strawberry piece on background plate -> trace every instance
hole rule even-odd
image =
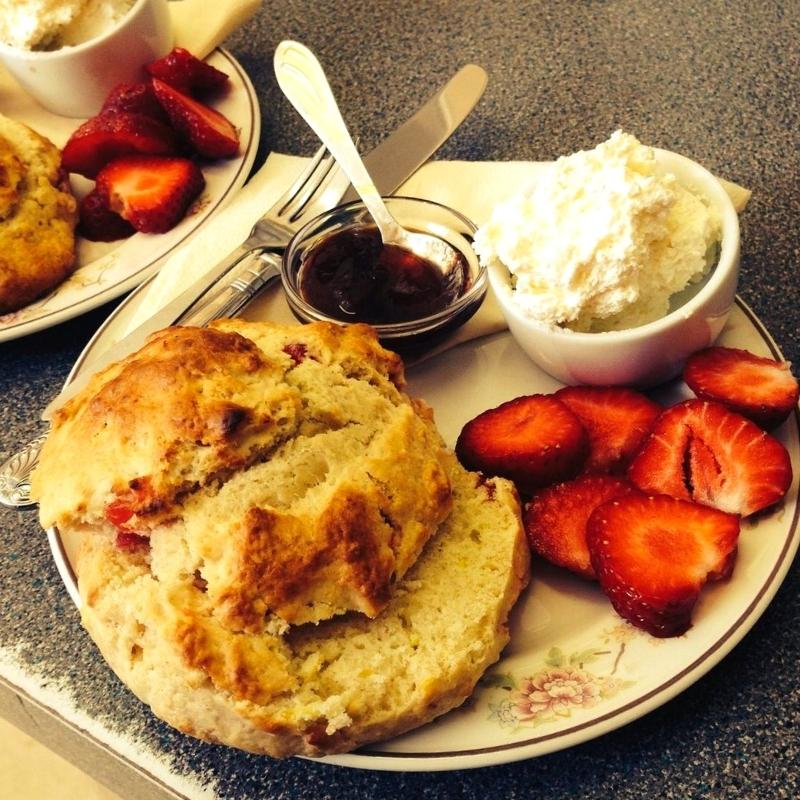
[[[131,156],[114,160],[104,168],[97,177],[96,190],[110,208],[132,224],[139,232],[158,233],[168,230],[181,220],[189,206],[202,190],[206,182],[199,167],[190,160],[176,157],[158,158],[143,156]]]
[[[167,114],[174,128],[196,153],[207,158],[227,158],[235,156],[239,148],[239,137],[235,127],[226,117],[217,111],[170,86],[155,77],[152,82],[156,96]]]
[[[691,615],[702,587],[706,582],[729,578],[734,566],[740,526],[738,517],[709,507],[663,495],[648,496],[637,492],[605,502],[593,511],[587,523],[587,541],[593,565],[601,586],[617,612],[631,623],[657,637],[678,636],[691,627]]]
[[[144,66],[149,75],[160,80],[184,93],[197,97],[220,92],[227,88],[229,80],[228,75],[196,57],[184,48],[177,47],[165,56]]]
[[[525,507],[523,517],[525,530],[532,550],[549,562],[589,579],[596,577],[586,540],[586,529],[588,518],[596,507],[609,500],[638,490],[624,478],[607,475],[582,475],[573,480],[539,490]]]
[[[656,403],[644,395],[632,389],[620,387],[568,386],[554,393],[556,397],[567,405],[585,426],[589,439],[589,454],[584,468],[586,472],[615,473],[623,474],[663,409]]]
[[[462,464],[468,469],[512,479],[521,493],[528,494],[543,486],[567,480],[577,475],[584,463],[588,447],[588,437],[584,426],[568,407],[553,396],[538,394],[519,397],[482,413],[466,424],[459,435],[455,450]]]
[[[136,232],[135,228],[126,220],[111,210],[108,206],[106,200],[100,193],[94,189],[82,199],[79,208],[80,220],[78,230],[79,234],[90,240],[107,242],[129,237]]]
[[[115,158],[133,154],[166,155],[174,153],[176,149],[175,135],[169,127],[148,116],[139,113],[114,111],[100,114],[84,123],[73,132],[62,151],[62,164],[65,170],[94,179],[102,168]]]
[[[792,480],[790,456],[782,444],[749,420],[717,403],[700,400],[688,400],[665,410],[657,420],[650,435],[630,465],[627,476],[645,492],[667,494],[677,498],[695,501],[730,513],[747,516],[776,503],[787,492]]]
[[[168,123],[168,119],[156,96],[150,81],[135,83],[120,83],[112,89],[106,98],[101,109],[100,114],[108,112],[129,112],[142,114],[163,123]]]
[[[782,423],[797,404],[800,393],[800,385],[792,374],[787,363],[761,357],[744,350],[717,346],[705,349],[694,354],[687,360],[683,376],[686,383],[699,398],[719,402],[736,412],[750,419],[761,427],[768,430]]]

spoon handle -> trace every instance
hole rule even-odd
[[[331,152],[352,183],[355,190],[361,197],[380,230],[383,241],[396,241],[400,234],[399,226],[387,210],[353,142],[321,65],[315,56],[307,47],[295,41],[285,40],[276,47],[274,59],[275,74],[280,88],[296,109]]]

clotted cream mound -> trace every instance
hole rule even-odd
[[[712,263],[720,237],[720,219],[706,198],[681,185],[676,177],[659,168],[653,148],[641,144],[633,135],[618,131],[594,149],[560,157],[541,176],[495,208],[489,221],[477,231],[474,244],[483,264],[502,263],[513,276],[513,301],[526,316],[543,324],[587,332],[633,328],[663,317],[669,311],[670,297],[703,278]]]
[[[285,623],[313,622],[355,609],[374,617],[387,603],[393,582],[402,577],[452,506],[443,445],[427,408],[403,393],[403,366],[398,356],[383,349],[367,326],[288,326],[227,320],[206,329],[171,328],[154,335],[140,351],[97,374],[83,390],[57,412],[31,485],[43,526],[71,530],[83,525],[128,545],[141,539],[154,563],[169,563],[188,580],[201,580],[218,616],[233,630],[261,631],[273,614]],[[169,532],[163,539],[154,538],[154,531]]]

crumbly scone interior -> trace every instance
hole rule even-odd
[[[394,735],[460,704],[471,692],[480,674],[495,661],[508,638],[506,618],[510,607],[528,577],[528,552],[521,531],[515,494],[509,483],[499,479],[483,483],[451,459],[447,465],[454,492],[454,509],[405,578],[394,587],[390,604],[375,620],[356,613],[314,625],[268,626],[259,634],[238,633],[220,625],[205,587],[187,576],[156,576],[143,560],[137,565],[99,533],[87,538],[80,564],[84,622],[116,671],[162,717],[191,734],[279,756],[291,752],[335,752],[384,735]],[[162,557],[154,543],[154,562]]]

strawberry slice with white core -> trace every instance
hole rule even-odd
[[[235,156],[239,148],[239,137],[236,128],[223,114],[177,90],[157,78],[153,78],[152,83],[156,96],[167,114],[174,128],[196,153],[207,158],[229,158]]]
[[[586,428],[589,438],[589,454],[584,468],[586,472],[613,473],[623,473],[643,442],[662,410],[660,406],[641,393],[629,388],[617,387],[570,386],[556,392],[555,396],[569,407],[578,417]]]
[[[460,461],[467,469],[480,471],[488,475],[505,477],[515,482],[520,492],[529,494],[538,488],[572,478],[581,470],[586,456],[588,440],[585,428],[567,406],[553,396],[538,394],[520,397],[484,412],[466,424],[460,434],[455,449]]]
[[[204,178],[198,166],[188,159],[178,158],[155,158],[143,156],[133,156],[115,160],[102,169],[97,178],[96,190],[105,200],[109,208],[131,223],[139,232],[160,233],[170,229],[182,219],[189,206],[202,190],[205,184]]]
[[[587,541],[592,563],[601,586],[620,616],[657,637],[678,636],[691,627],[691,615],[702,587],[706,582],[728,578],[733,570],[740,527],[738,517],[706,506],[662,495],[648,496],[638,492],[602,503],[590,516],[587,525]]]
[[[586,541],[586,527],[588,519],[595,508],[614,497],[618,497],[636,490],[632,484],[624,478],[607,475],[583,475],[573,480],[545,488],[536,493],[524,510],[524,525],[532,550],[546,560],[589,579],[596,578]]]
[[[792,480],[792,470],[789,454],[782,444],[749,420],[717,403],[699,400],[689,400],[665,410],[657,420],[650,435],[629,467],[628,477],[645,492],[667,494],[677,498],[694,501],[742,516],[750,515],[779,501],[787,492]]]
[[[783,422],[797,405],[800,394],[800,385],[791,372],[788,363],[761,357],[741,349],[718,347],[711,347],[696,353],[687,360],[684,371],[684,380],[699,398],[720,402],[732,410],[747,417],[766,430],[770,430]]]

